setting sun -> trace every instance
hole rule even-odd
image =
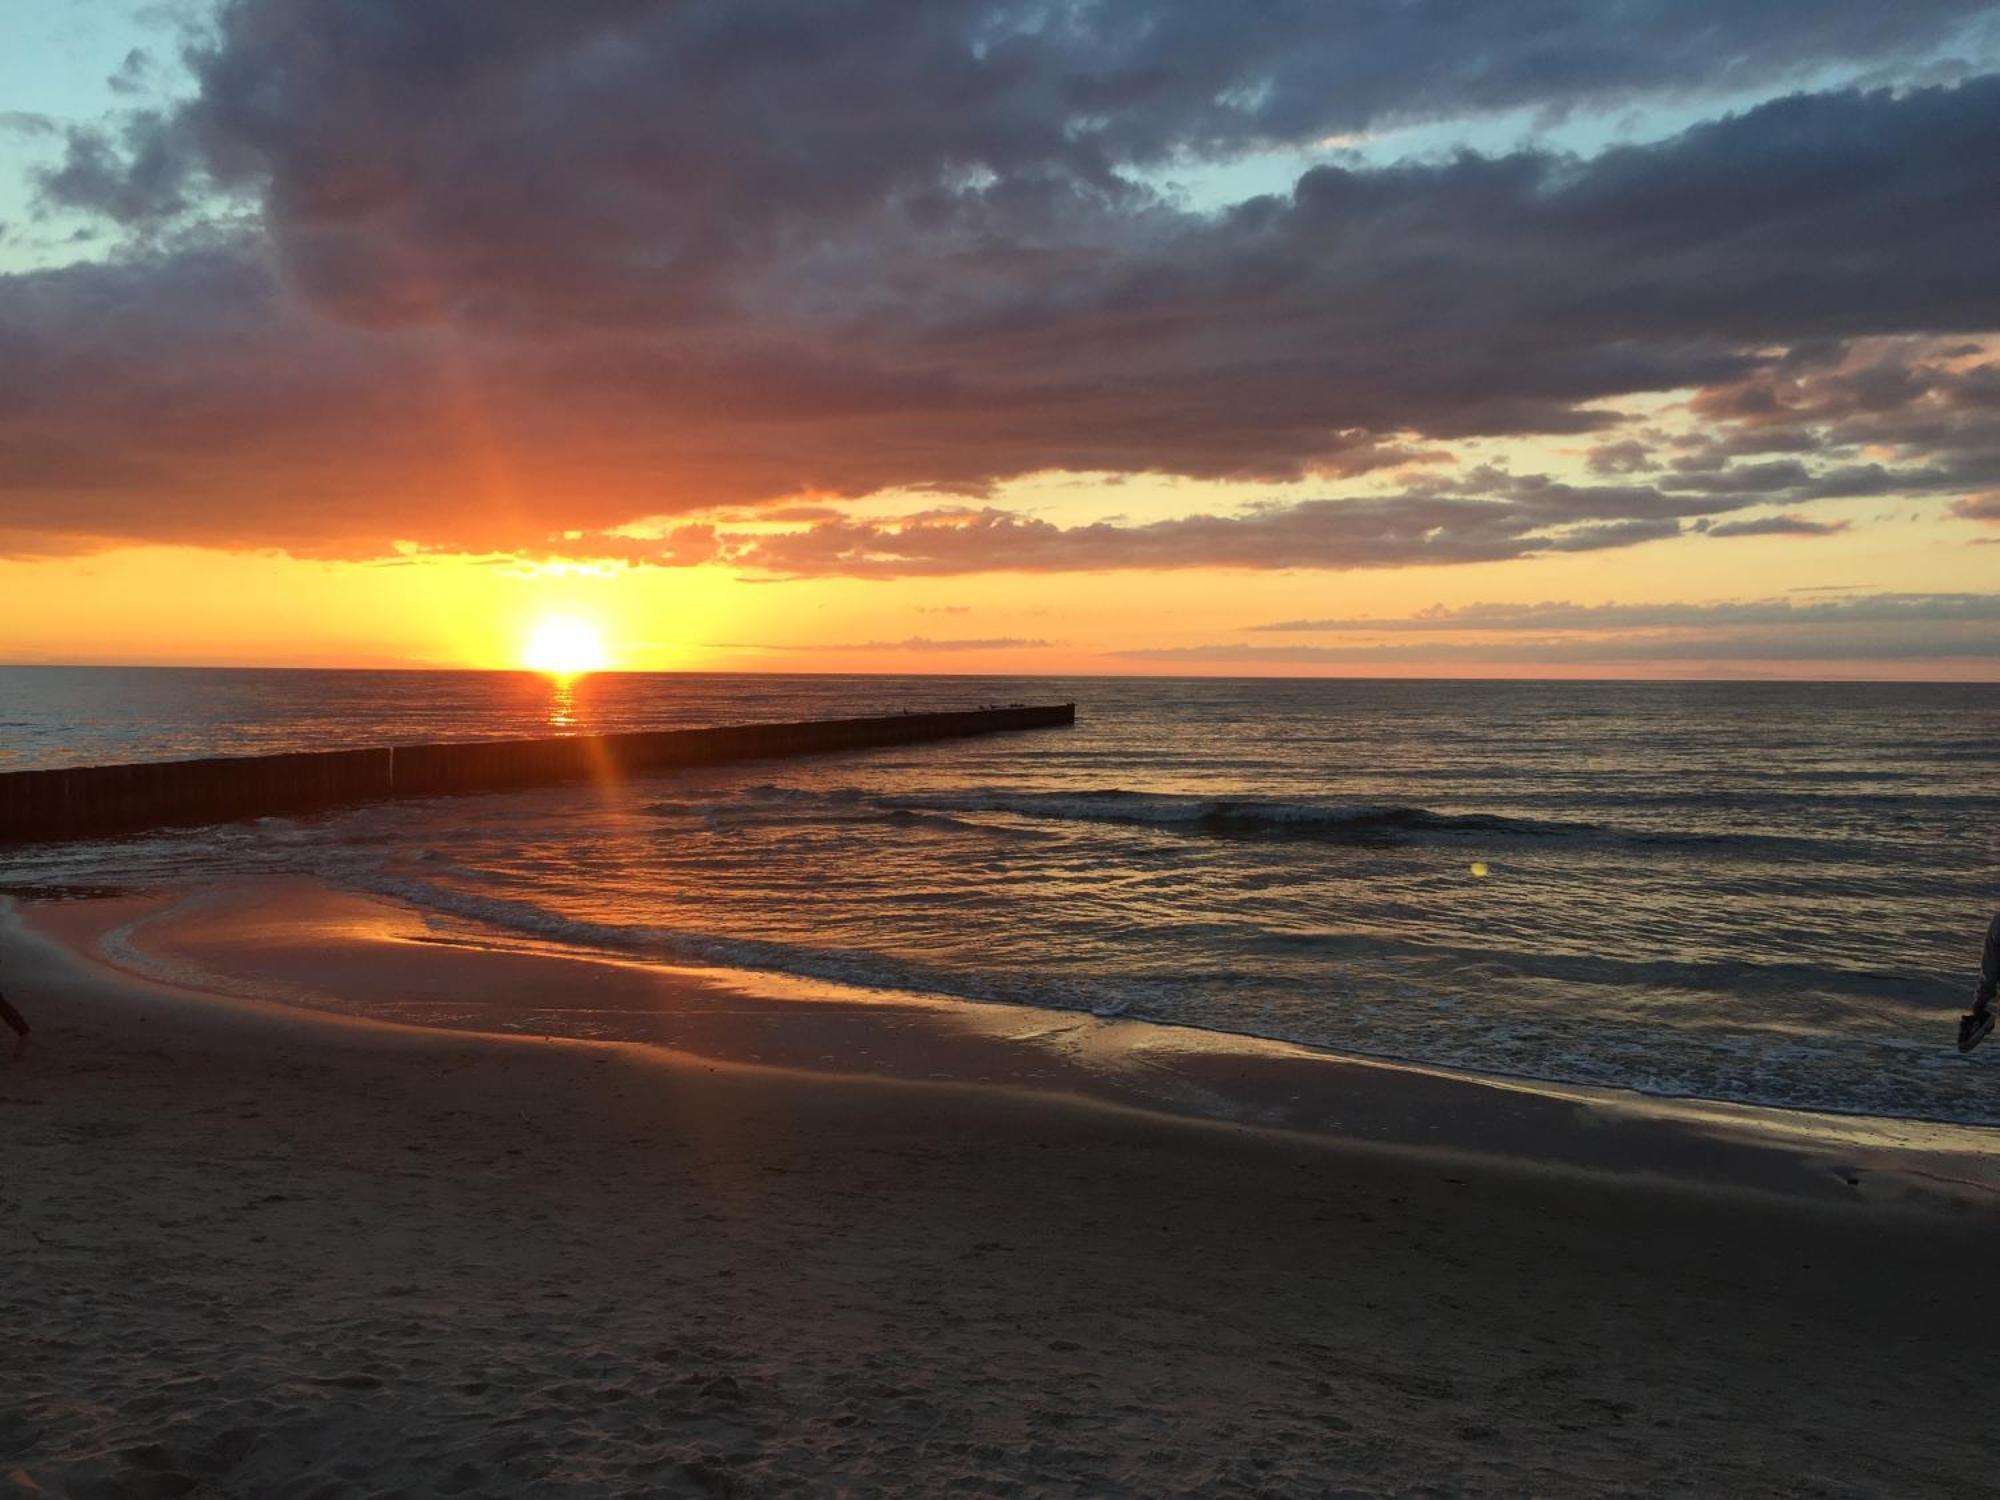
[[[607,665],[608,658],[600,632],[592,623],[573,616],[553,616],[542,619],[535,625],[523,649],[522,662],[527,669],[565,676],[601,670]]]

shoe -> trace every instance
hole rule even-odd
[[[1988,1008],[1969,1013],[1961,1018],[1957,1045],[1960,1052],[1969,1052],[1994,1030],[1995,1018],[1992,1008]]]

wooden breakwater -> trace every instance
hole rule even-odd
[[[370,800],[480,792],[583,780],[615,781],[694,766],[888,746],[1074,724],[1074,703],[809,721],[511,740],[443,743],[0,773],[0,841],[52,840],[293,813]]]

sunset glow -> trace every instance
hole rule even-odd
[[[1634,28],[1561,6],[1514,27],[1477,6],[1406,32],[1402,6],[1282,8],[1283,22],[1238,28],[1228,7],[1084,6],[1090,22],[1040,35],[1039,9],[971,0],[920,28],[833,25],[815,6],[761,8],[717,61],[704,6],[554,7],[522,37],[447,6],[409,56],[400,5],[352,31],[341,6],[264,0],[166,7],[25,6],[0,123],[0,324],[23,401],[0,407],[0,662],[359,666],[1037,675],[1992,678],[2000,674],[2000,467],[1989,437],[2000,346],[1989,289],[1994,195],[1980,167],[2000,116],[2000,61],[1956,33],[1957,4],[1890,7],[1863,27],[1723,6],[1711,26],[1662,9]],[[1799,275],[1838,244],[1839,276]]]
[[[0,1400],[8,1495],[408,1493],[1340,1494],[1995,1494],[1977,1253],[2000,1195],[2000,0],[0,0],[0,1095],[6,1253]]]
[[[550,616],[536,622],[522,652],[522,665],[531,670],[566,677],[604,669],[610,661],[600,631],[589,621],[573,616]]]

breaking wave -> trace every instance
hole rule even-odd
[[[1841,852],[1838,840],[1736,832],[1631,827],[1587,819],[1540,818],[1441,810],[1406,804],[1332,804],[1283,799],[1204,797],[1113,788],[1061,791],[983,788],[937,793],[873,795],[859,788],[806,788],[769,785],[748,787],[725,801],[655,801],[645,810],[656,817],[692,819],[716,828],[781,817],[790,822],[837,823],[884,819],[947,828],[977,827],[1020,833],[1023,824],[1059,825],[1069,823],[1121,825],[1186,836],[1251,841],[1294,841],[1377,848],[1436,842],[1475,841],[1481,846],[1573,840],[1608,845],[1695,847],[1721,853],[1736,851],[1767,857],[1825,859]]]

